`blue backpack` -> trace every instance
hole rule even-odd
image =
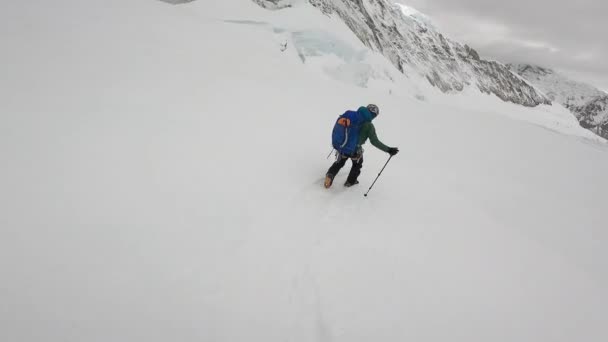
[[[361,128],[364,124],[371,121],[372,116],[368,109],[362,106],[358,111],[347,111],[338,118],[334,126],[332,134],[332,144],[335,150],[343,155],[352,156],[356,155]]]

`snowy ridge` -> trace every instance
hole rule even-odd
[[[431,28],[436,29],[435,26],[430,18],[423,13],[412,7],[404,4],[398,3],[394,4],[399,7],[403,15],[411,17],[421,24]]]
[[[434,86],[445,92],[459,92],[469,87],[474,87],[487,94],[493,94],[505,101],[532,107],[541,104],[550,104],[550,100],[539,93],[526,82],[512,74],[506,66],[498,62],[481,59],[476,51],[469,47],[451,40],[439,32],[425,16],[411,8],[393,4],[385,0],[310,0],[311,4],[326,14],[339,16],[366,46],[385,55],[396,68],[407,75],[414,73],[422,75]],[[256,0],[258,4],[265,0]]]
[[[335,21],[325,17],[312,6],[306,5],[292,10],[319,16],[324,20],[322,25],[312,24],[308,16],[288,16],[278,12],[272,23],[263,21],[231,19],[224,22],[247,26],[257,30],[264,31],[272,36],[277,48],[286,55],[290,56],[295,53],[300,61],[306,65],[312,72],[320,72],[324,77],[350,85],[355,85],[363,88],[372,87],[380,87],[390,94],[415,97],[420,100],[425,99],[431,91],[430,86],[419,81],[424,79],[418,75],[413,75],[408,79],[392,65],[382,54],[372,51],[367,47],[344,25],[335,25]],[[262,6],[267,9],[278,9],[290,7],[297,5],[297,1],[281,1],[274,3],[267,3]]]
[[[551,100],[561,104],[572,112],[580,122],[581,126],[588,129],[605,138],[608,138],[608,94],[590,85],[572,80],[565,76],[550,69],[528,64],[511,64],[509,67],[545,93]]]

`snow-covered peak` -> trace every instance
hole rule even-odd
[[[578,119],[583,127],[587,128],[599,135],[604,137],[608,137],[608,94],[588,84],[570,79],[570,78],[554,70],[535,65],[527,64],[510,64],[510,68],[546,94],[551,100],[561,104],[572,112]]]
[[[537,86],[550,97],[552,101],[556,101],[567,105],[567,107],[584,105],[590,98],[607,95],[591,85],[573,80],[562,74],[551,69],[531,64],[511,64],[508,66],[518,74]]]
[[[551,69],[542,67],[537,65],[529,64],[510,64],[511,67],[515,69],[515,71],[519,74],[530,74],[547,75],[552,74],[555,72]]]
[[[400,3],[394,3],[404,16],[413,18],[420,23],[426,26],[435,27],[431,18],[426,15],[413,7]]]

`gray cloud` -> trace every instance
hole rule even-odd
[[[554,68],[580,80],[588,82],[604,90],[608,90],[608,20],[605,19],[608,12],[608,2],[597,0],[583,0],[563,2],[552,0],[502,0],[498,1],[486,0],[395,0],[418,9],[431,17],[439,28],[454,39],[468,44],[477,49],[484,57],[505,62],[519,62],[532,63]]]

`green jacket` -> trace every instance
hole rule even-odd
[[[388,153],[389,147],[382,143],[378,138],[373,124],[371,121],[365,123],[361,128],[358,145],[360,146],[366,143],[368,139],[370,140],[372,145],[381,150]]]

